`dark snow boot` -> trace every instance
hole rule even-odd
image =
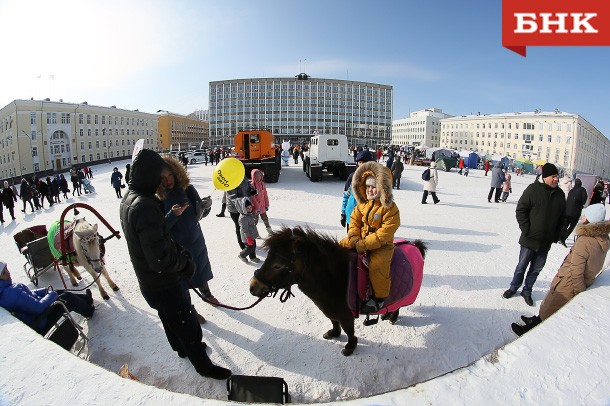
[[[542,320],[541,320],[539,316],[535,316],[529,317],[523,315],[522,314],[521,319],[527,326],[535,326],[541,323]]]
[[[511,328],[516,335],[521,336],[533,328],[535,326],[527,325],[522,325],[515,323],[511,323]]]

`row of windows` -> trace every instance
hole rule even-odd
[[[92,124],[92,117],[94,124],[98,125],[101,117],[101,124],[105,125],[107,121],[109,125],[120,125],[152,126],[152,120],[138,119],[131,117],[120,117],[100,115],[96,115],[86,114],[86,124]],[[58,117],[62,125],[63,124],[71,124],[71,117],[72,113],[68,113],[46,112],[46,120],[47,124],[58,124]],[[30,112],[30,124],[37,124],[37,112]],[[85,124],[85,114],[79,114],[78,124]]]
[[[369,95],[380,95],[390,91],[390,89],[383,89],[364,86],[352,85],[327,84],[324,82],[319,82],[299,83],[291,81],[287,83],[277,83],[255,84],[252,82],[246,84],[214,85],[211,86],[210,94],[219,94],[223,92],[230,93],[249,91],[288,90],[295,90],[299,89],[332,92],[342,92],[361,93]]]
[[[472,137],[472,133],[468,132],[443,132],[442,135],[445,140],[449,140],[455,137]],[[549,135],[545,136],[541,134],[538,137],[538,142],[544,142],[545,138],[548,143],[553,143],[553,136]],[[523,134],[523,141],[534,141],[536,137],[534,134]],[[485,138],[485,133],[476,132],[474,137],[480,138]],[[560,144],[562,141],[562,136],[558,134],[555,138],[555,142]],[[502,133],[494,133],[494,138],[498,138],[498,134],[502,140],[506,134]],[[565,139],[568,146],[571,142],[571,136],[567,136]],[[515,140],[519,139],[519,134],[515,132],[514,137]],[[507,133],[507,139],[511,139],[512,136],[511,133]],[[492,134],[491,132],[488,132],[486,137],[491,138]]]
[[[534,123],[525,122],[521,123],[517,122],[507,122],[506,125],[508,129],[514,128],[520,130],[520,123],[523,130],[544,130],[544,122],[538,122],[536,127]],[[572,132],[572,123],[546,122],[547,131],[552,131],[554,126],[556,131],[563,131]],[[475,128],[475,123],[443,123],[442,128],[452,129]],[[488,122],[489,123],[476,123],[476,128],[479,129],[492,128],[492,123]],[[505,129],[505,123],[503,122],[493,122],[493,128],[498,129],[498,128]]]

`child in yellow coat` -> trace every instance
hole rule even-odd
[[[361,306],[361,313],[367,313],[375,312],[383,307],[385,298],[390,294],[390,265],[394,249],[393,241],[395,233],[400,225],[400,216],[398,208],[393,200],[392,189],[392,176],[390,170],[386,167],[373,161],[359,166],[353,176],[352,189],[357,205],[351,213],[348,235],[339,243],[343,246],[356,249],[359,254],[367,252],[369,256],[369,274],[372,290],[370,299]]]

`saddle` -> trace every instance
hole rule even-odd
[[[422,284],[424,260],[418,248],[409,241],[402,239],[394,239],[395,248],[390,265],[390,275],[391,283],[389,296],[385,298],[383,307],[377,312],[370,313],[374,315],[390,313],[402,307],[411,305],[416,299]],[[367,297],[370,287],[370,283],[368,275],[368,262],[363,253],[352,257],[349,270],[347,299],[350,309],[356,319],[360,314],[360,305]]]
[[[61,247],[61,239],[65,240],[66,253],[71,253],[75,251],[73,243],[74,223],[66,220],[64,222],[64,233],[62,237],[60,234],[60,228],[59,221],[54,222],[50,228],[49,233],[53,238],[53,244],[51,250],[55,258],[59,258],[62,256]]]

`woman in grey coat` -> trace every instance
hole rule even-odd
[[[492,170],[491,183],[491,187],[488,196],[488,202],[491,203],[491,199],[495,189],[494,201],[499,204],[500,200],[501,192],[502,185],[505,180],[504,172],[500,167],[500,163],[497,163]]]

